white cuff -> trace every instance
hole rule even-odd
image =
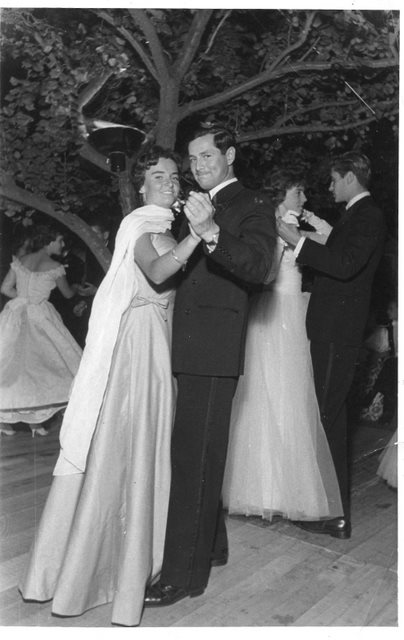
[[[293,252],[295,257],[297,258],[299,254],[305,240],[305,237],[301,237],[296,246]]]
[[[211,253],[215,250],[218,243],[219,235],[219,231],[215,233],[214,233],[211,240],[208,242],[205,241],[206,246],[209,253]]]

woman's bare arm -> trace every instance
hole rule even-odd
[[[2,294],[9,298],[17,298],[16,281],[16,275],[12,268],[10,269],[5,277],[1,286],[0,290]]]
[[[135,248],[135,261],[149,279],[157,285],[161,284],[185,266],[186,262],[200,241],[200,239],[193,236],[189,235],[171,250],[160,256],[155,249],[152,243],[150,233],[145,233],[137,240]]]
[[[56,284],[59,290],[65,298],[69,299],[73,297],[77,292],[78,285],[76,284],[69,285],[69,284],[65,275],[63,275],[56,279]]]

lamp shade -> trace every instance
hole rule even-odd
[[[89,144],[97,151],[102,154],[108,156],[114,152],[122,152],[128,157],[134,156],[140,148],[145,138],[145,134],[137,128],[117,125],[100,128],[93,131],[89,134],[88,139]]]

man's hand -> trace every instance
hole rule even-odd
[[[295,247],[300,240],[301,236],[295,225],[285,223],[279,218],[277,218],[277,231],[280,237],[291,246]]]
[[[89,296],[94,296],[97,291],[97,287],[96,286],[88,282],[83,285],[79,285],[78,288],[78,292],[80,296],[88,297]]]
[[[191,191],[184,206],[184,212],[194,232],[206,242],[210,242],[214,234],[218,232],[219,228],[214,221],[214,208],[207,193],[203,193]]]
[[[79,301],[73,308],[73,314],[77,317],[81,317],[87,307],[87,303],[84,301]]]

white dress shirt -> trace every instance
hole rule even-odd
[[[232,178],[227,180],[221,183],[210,190],[209,193],[211,199],[222,189],[228,185],[238,180],[237,179],[236,176]]]

